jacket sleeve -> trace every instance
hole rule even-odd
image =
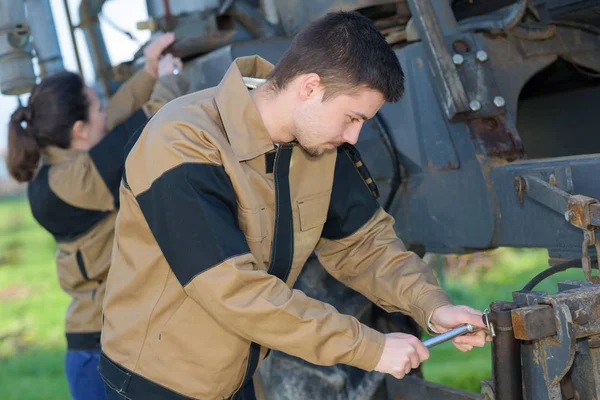
[[[215,319],[249,341],[299,357],[318,365],[348,364],[371,371],[377,364],[383,351],[384,335],[362,324],[354,317],[341,314],[331,305],[310,298],[300,291],[291,289],[281,280],[265,271],[264,265],[258,265],[250,250],[239,224],[236,193],[226,167],[221,164],[220,153],[205,136],[190,133],[191,139],[178,138],[167,144],[171,130],[190,131],[189,125],[181,123],[179,128],[172,125],[161,132],[144,131],[145,137],[159,135],[161,144],[152,153],[144,153],[143,159],[158,159],[170,165],[156,174],[148,188],[136,195],[137,202],[166,260],[188,296],[209,312]],[[130,155],[126,169],[139,167]],[[128,178],[128,182],[135,194],[136,183]],[[194,143],[194,151],[188,144],[192,138]],[[196,146],[204,148],[198,152]]]
[[[415,253],[406,251],[404,244],[397,236],[394,230],[394,219],[381,208],[370,190],[368,172],[361,174],[366,169],[360,160],[356,161],[351,158],[347,147],[340,147],[337,156],[330,206],[321,239],[317,245],[316,254],[327,271],[343,283],[364,295],[379,306],[389,312],[402,312],[412,317],[421,327],[433,334],[427,325],[427,318],[438,307],[452,303],[451,299],[439,285],[431,269]]]
[[[105,108],[107,116],[106,131],[110,132],[119,124],[126,120],[132,114],[143,106],[149,100],[157,79],[144,69],[140,69],[131,78],[126,81],[110,99]]]
[[[176,75],[172,74],[168,74],[159,78],[155,85],[151,96],[150,97],[149,101],[144,104],[143,108],[147,116],[149,117],[155,114],[159,109],[170,101],[185,94],[189,88],[189,81],[181,74]]]

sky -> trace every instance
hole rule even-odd
[[[142,43],[148,40],[151,32],[137,30],[136,23],[147,19],[146,0],[110,0],[105,3],[101,14],[119,27],[128,31]],[[111,61],[113,66],[131,59],[140,46],[136,42],[114,29],[100,17],[101,27]],[[63,64],[67,70],[77,72],[77,64],[70,34],[63,0],[50,0],[60,46],[63,57]],[[15,96],[4,96],[0,94],[0,152],[5,153],[7,142],[7,126],[11,114],[16,108],[18,103]],[[83,33],[78,29],[75,34],[83,70],[84,80],[91,85],[94,81],[94,73]],[[72,21],[75,26],[79,23],[78,12],[80,0],[68,0]],[[27,96],[22,96],[22,101],[26,102]]]

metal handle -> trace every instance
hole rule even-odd
[[[426,340],[422,342],[427,348],[431,348],[435,346],[467,333],[475,332],[481,330],[482,328],[469,324],[466,324],[441,334],[432,338]]]

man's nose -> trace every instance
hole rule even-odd
[[[350,127],[343,133],[342,137],[346,143],[348,143],[354,145],[358,140],[359,135],[363,124],[361,123],[359,124],[355,124]]]

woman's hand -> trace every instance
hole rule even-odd
[[[178,74],[182,69],[182,63],[180,58],[174,57],[169,53],[160,59],[158,66],[158,76],[160,77],[171,74]]]
[[[144,54],[146,62],[144,67],[146,71],[150,73],[155,78],[159,76],[159,64],[162,57],[161,56],[162,52],[170,45],[172,44],[175,38],[174,33],[166,33],[157,37],[150,43],[144,48]]]

